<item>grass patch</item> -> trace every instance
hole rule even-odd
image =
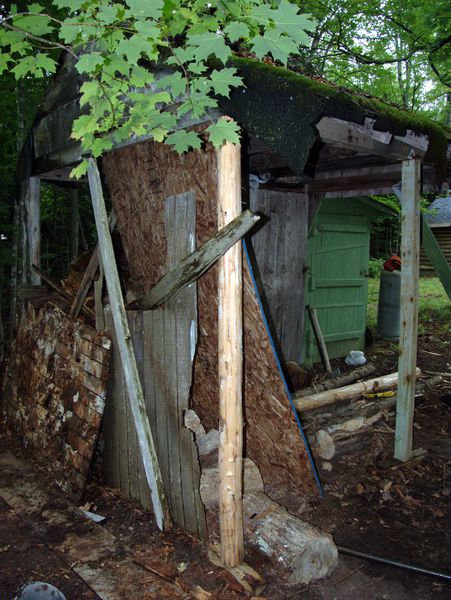
[[[450,331],[451,317],[451,305],[448,297],[440,281],[437,277],[421,277],[419,283],[420,287],[419,300],[419,334],[436,332],[437,333],[446,333]],[[367,323],[370,328],[376,328],[377,322],[377,309],[379,294],[380,278],[368,279],[368,294]]]

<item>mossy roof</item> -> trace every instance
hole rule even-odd
[[[309,152],[317,136],[314,126],[322,117],[332,117],[362,124],[367,116],[375,120],[374,129],[382,131],[389,131],[393,134],[404,136],[408,128],[418,135],[425,134],[429,139],[429,147],[424,161],[434,164],[438,173],[442,174],[446,168],[447,137],[442,127],[429,119],[410,112],[398,109],[378,100],[365,97],[332,85],[317,81],[296,73],[285,68],[264,64],[251,59],[236,57],[231,61],[243,78],[246,87],[235,90],[230,98],[221,102],[221,110],[237,120],[248,132],[262,140],[274,151],[284,158],[293,171],[299,174],[303,172]]]

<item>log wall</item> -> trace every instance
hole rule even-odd
[[[23,314],[6,374],[2,402],[2,411],[6,418],[8,427],[19,436],[25,446],[70,498],[77,502],[81,501],[87,476],[95,448],[104,409],[110,358],[110,340],[87,325],[69,319],[63,311],[49,301],[36,310],[31,304]]]
[[[103,168],[110,191],[129,265],[134,293],[139,294],[148,291],[166,271],[167,244],[164,225],[164,202],[167,197],[190,191],[196,196],[196,238],[197,246],[203,243],[217,231],[216,178],[216,158],[214,150],[208,146],[203,152],[193,152],[180,156],[164,145],[145,142],[109,153],[103,160]],[[315,493],[315,483],[308,456],[292,411],[263,320],[248,267],[245,262],[244,267],[244,330],[245,372],[244,400],[245,412],[245,452],[259,465],[265,485],[283,486],[300,496]],[[198,341],[195,355],[191,393],[191,405],[198,413],[207,429],[218,428],[217,282],[217,269],[215,265],[198,282]]]

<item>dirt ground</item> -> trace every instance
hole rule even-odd
[[[189,598],[227,600],[250,597],[272,600],[429,600],[451,598],[451,586],[444,580],[340,554],[338,569],[328,579],[305,586],[290,586],[287,582],[287,574],[254,549],[248,547],[245,559],[265,580],[265,588],[246,591],[231,574],[209,562],[206,548],[181,531],[159,533],[152,517],[133,503],[120,497],[117,491],[104,487],[99,477],[99,469],[93,469],[95,476],[88,484],[85,507],[106,517],[102,524],[87,523],[71,525],[62,530],[42,518],[46,511],[23,513],[0,498],[0,600],[10,600],[20,585],[29,580],[45,580],[59,587],[69,600],[109,598],[108,594],[97,595],[83,579],[66,550],[68,539],[82,540],[100,527],[114,542],[114,548],[108,556],[88,565],[90,569],[97,568],[123,569],[126,562],[143,599]],[[426,454],[405,464],[393,463],[393,417],[376,424],[365,446],[355,453],[344,455],[335,461],[332,470],[325,470],[321,461],[318,466],[324,489],[324,498],[309,502],[291,498],[291,510],[303,519],[331,533],[338,545],[437,571],[449,572],[449,524],[451,520],[451,442],[448,434],[451,417],[451,353],[447,335],[428,333],[419,338],[418,364],[425,375],[444,374],[442,383],[424,396],[417,399],[414,430],[414,448],[424,448]],[[381,374],[396,370],[397,354],[393,344],[377,342],[367,353]],[[17,442],[2,434],[0,438],[0,452],[7,449],[23,457],[23,452]],[[60,506],[60,493],[47,485],[51,507]],[[32,457],[26,457],[37,477],[43,479]],[[123,594],[118,587],[114,598],[131,598],[124,586]],[[15,484],[0,473],[0,487]],[[345,370],[343,360],[335,363]]]

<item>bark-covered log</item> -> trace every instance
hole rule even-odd
[[[290,514],[282,507],[261,492],[252,492],[244,494],[244,523],[246,538],[266,555],[286,567],[290,571],[289,582],[295,584],[302,583],[306,584],[312,581],[328,576],[336,567],[338,559],[337,549],[331,537],[309,524]]]
[[[375,373],[376,369],[375,365],[367,364],[357,369],[338,377],[331,378],[300,390],[294,394],[294,398],[299,398],[313,395],[322,391],[334,389],[347,385],[364,378]]]
[[[363,382],[354,384],[333,390],[329,390],[307,397],[295,399],[296,408],[301,412],[332,404],[336,402],[350,400],[362,396],[366,393],[374,393],[396,387],[398,383],[398,372],[390,374]],[[416,377],[421,376],[421,371],[416,368]]]
[[[303,422],[303,427],[315,457],[327,460],[364,448],[371,439],[372,427],[383,417],[390,422],[394,420],[397,397],[393,396],[373,399],[363,400],[357,403],[349,402],[344,405],[329,406],[329,412],[319,409],[307,412]],[[442,382],[442,377],[433,377],[427,380],[417,382],[415,396],[420,398]]]

